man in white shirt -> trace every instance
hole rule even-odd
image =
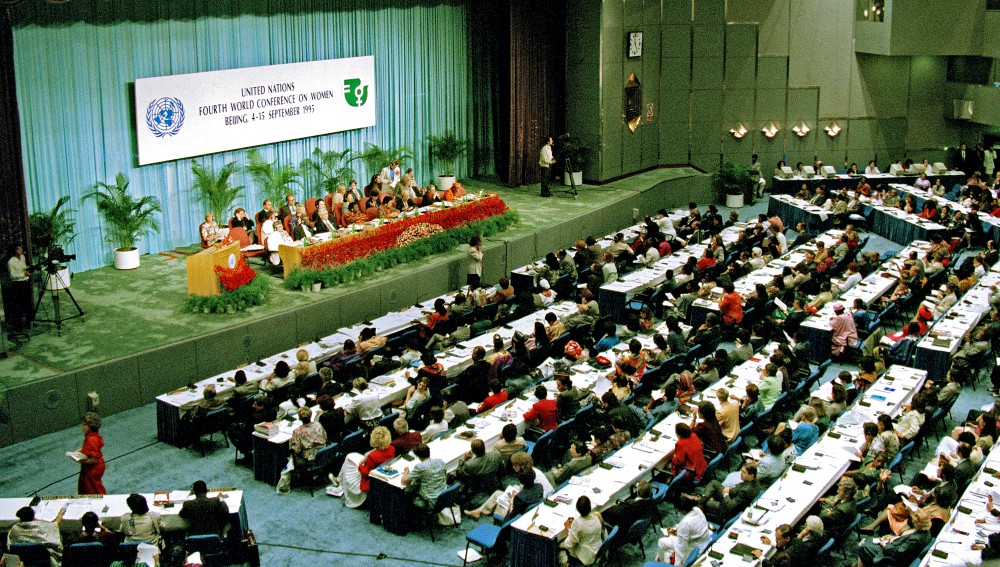
[[[705,515],[699,507],[695,507],[693,500],[686,498],[679,498],[675,504],[676,511],[685,514],[677,525],[667,530],[667,535],[659,540],[656,560],[683,566],[688,556],[695,549],[702,551],[710,541],[712,534]]]
[[[367,424],[375,424],[383,415],[380,400],[378,394],[369,388],[367,381],[362,378],[356,378],[353,383],[354,389],[352,392],[354,396],[346,409],[350,419],[356,419]]]
[[[541,197],[550,197],[551,165],[557,161],[553,158],[552,148],[553,142],[552,137],[547,137],[540,151],[539,160],[539,165],[541,169]]]
[[[13,250],[10,258],[7,263],[8,274],[11,279],[11,283],[8,294],[11,310],[8,316],[8,330],[12,332],[26,329],[30,327],[32,311],[32,290],[29,276],[30,272],[27,267],[22,246],[16,246]]]
[[[273,265],[279,265],[281,261],[279,254],[279,248],[281,244],[292,245],[294,241],[283,228],[275,228],[266,238],[266,243],[269,253],[269,259]],[[273,220],[272,225],[278,222]]]

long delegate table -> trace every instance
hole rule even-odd
[[[283,277],[287,278],[290,273],[301,266],[303,253],[307,248],[304,241],[300,240],[291,245],[280,244],[278,252],[283,266]],[[407,213],[406,217],[402,215],[392,219],[381,219],[377,218],[337,229],[336,237],[341,237],[373,230],[396,221],[414,217],[417,213]],[[466,195],[459,201],[452,203],[442,201],[431,205],[423,206],[418,208],[419,214],[423,214],[449,208],[460,208],[483,197],[483,193]],[[329,241],[335,237],[329,233],[319,233],[310,242],[319,243]]]
[[[906,244],[915,240],[928,240],[932,234],[945,235],[946,227],[930,220],[922,219],[919,215],[906,212],[895,207],[888,207],[869,199],[862,199],[865,216],[871,215],[872,224],[871,228],[872,232],[900,244]],[[797,198],[786,195],[771,195],[769,202],[769,213],[777,214],[788,225],[798,222],[804,222],[821,227],[825,227],[832,224],[832,216],[824,209]]]
[[[544,315],[549,312],[555,313],[560,318],[577,311],[574,302],[564,301],[495,329],[447,349],[437,356],[448,376],[455,376],[471,364],[471,351],[478,346],[482,346],[488,354],[493,352],[492,342],[494,334],[503,337],[506,346],[510,346],[515,332],[532,333],[535,322],[544,320]],[[293,432],[302,422],[294,415],[290,415],[279,421],[277,434],[269,436],[254,431],[253,438],[253,464],[255,479],[275,485],[290,456],[289,442]],[[404,399],[410,384],[408,376],[415,374],[412,368],[402,368],[372,380],[369,386],[379,393],[381,404],[384,408],[393,402]],[[341,394],[334,399],[337,406],[347,408],[353,398],[348,394]]]
[[[784,267],[793,267],[805,260],[805,253],[809,251],[816,252],[816,241],[822,241],[827,248],[832,250],[844,233],[838,229],[831,229],[817,236],[808,243],[802,245],[780,257],[773,259],[763,267],[755,270],[733,282],[736,291],[744,298],[755,292],[756,284],[762,284],[767,286],[774,278],[781,275]],[[721,287],[717,287],[712,290],[710,298],[700,298],[695,300],[690,307],[688,323],[697,329],[705,320],[710,312],[719,314],[718,299],[722,297],[723,291]]]
[[[989,299],[991,293],[990,286],[1000,283],[1000,263],[989,272],[936,322],[926,336],[921,339],[916,348],[914,366],[928,371],[928,379],[939,382],[944,380],[950,368],[952,358],[963,343],[963,337],[976,326],[990,308]]]
[[[599,295],[599,305],[602,316],[610,316],[615,323],[625,323],[626,304],[636,295],[647,288],[664,283],[667,270],[674,270],[675,277],[680,275],[680,270],[690,257],[700,259],[704,254],[707,244],[707,240],[701,243],[691,244],[659,260],[652,266],[639,269],[622,276],[614,282],[602,286]],[[720,232],[724,245],[728,247],[737,242],[740,234],[746,227],[746,223],[738,223]]]
[[[543,504],[527,512],[512,524],[511,547],[511,566],[550,567],[557,564],[559,541],[565,538],[565,519],[576,516],[575,503],[580,496],[587,495],[596,510],[603,510],[627,495],[637,481],[650,479],[654,469],[672,452],[676,441],[675,428],[679,422],[690,423],[691,417],[674,412],[603,461],[611,468],[596,466],[574,477]],[[777,344],[770,343],[747,361],[734,368],[730,374],[720,379],[692,400],[692,405],[707,400],[718,406],[717,390],[725,387],[734,399],[743,398],[747,385],[758,382],[761,371]]]
[[[929,240],[932,235],[937,234],[943,237],[947,231],[946,227],[938,223],[921,218],[918,214],[908,213],[901,209],[873,203],[871,200],[864,203],[865,215],[871,214],[871,231],[892,241],[899,244],[905,244],[918,240]]]
[[[379,336],[388,336],[397,334],[414,326],[413,320],[423,320],[438,298],[433,298],[424,301],[417,306],[410,306],[400,311],[392,312],[368,322],[364,322],[343,328],[332,334],[310,343],[292,348],[241,368],[246,374],[249,382],[259,382],[271,374],[276,363],[283,360],[294,368],[296,361],[297,350],[304,349],[308,352],[310,360],[318,361],[328,357],[340,350],[347,339],[356,340],[362,329],[366,327],[374,327]],[[226,398],[232,395],[230,391],[235,385],[231,379],[236,369],[193,383],[193,389],[185,387],[157,396],[157,423],[159,440],[176,446],[184,440],[182,416],[203,400],[203,388],[208,385],[215,385],[220,398]],[[438,296],[452,302],[457,292],[451,292]]]
[[[37,503],[32,506],[33,498],[0,498],[0,532],[6,533],[17,521],[16,513],[20,508],[31,505],[36,513],[36,519],[52,521],[61,510],[66,510],[59,525],[60,530],[64,535],[81,531],[82,525],[80,521],[84,513],[94,511],[108,528],[120,530],[120,518],[131,511],[125,502],[129,495],[82,495],[41,497]],[[221,497],[229,509],[229,528],[225,538],[225,545],[231,556],[240,557],[242,552],[242,540],[249,527],[243,491],[231,488],[209,488],[208,497]],[[187,529],[187,522],[179,516],[183,502],[194,497],[188,490],[169,491],[170,506],[156,505],[157,496],[153,494],[141,494],[146,498],[150,510],[159,514],[164,530],[168,532],[181,532]]]
[[[960,211],[964,214],[968,215],[971,211],[970,207],[964,205],[958,202],[934,195],[930,191],[918,188],[912,185],[900,184],[892,184],[891,187],[896,190],[901,200],[905,200],[908,195],[913,195],[917,207],[922,210],[927,201],[932,199],[936,201],[939,206],[946,205],[953,211]],[[990,216],[987,212],[979,211],[978,215],[982,222],[984,229],[992,240],[996,241],[1000,241],[1000,218]]]
[[[786,227],[795,227],[800,222],[804,222],[810,230],[824,231],[832,228],[833,218],[829,211],[819,206],[814,205],[788,194],[771,194],[768,201],[768,216],[778,216]]]
[[[487,450],[491,450],[500,438],[503,427],[509,423],[516,424],[519,434],[525,433],[526,425],[523,416],[536,401],[531,392],[526,392],[520,396],[504,403],[483,415],[472,418],[463,426],[445,434],[429,443],[431,457],[443,460],[449,472],[455,470],[471,447],[472,440],[477,438],[484,441]],[[394,534],[406,535],[409,524],[404,487],[401,481],[404,468],[413,468],[419,461],[408,453],[375,470],[371,475],[371,489],[368,501],[370,506],[370,517],[373,523],[381,523],[386,530]],[[588,364],[574,366],[571,370],[574,385],[582,390],[589,390],[600,396],[611,388],[606,369],[595,369]],[[551,398],[558,394],[555,380],[543,382]],[[395,472],[390,474],[387,469]]]
[[[839,297],[834,302],[829,302],[815,314],[805,319],[799,329],[810,344],[810,360],[821,362],[830,358],[832,333],[829,321],[835,316],[833,304],[842,303],[846,309],[852,309],[855,299],[861,298],[868,309],[875,301],[891,291],[897,285],[899,270],[912,251],[917,251],[921,257],[932,248],[929,242],[915,241],[881,265],[879,269],[869,275],[853,288]]]
[[[881,185],[893,183],[909,183],[918,178],[918,175],[895,176],[887,174],[850,176],[845,174],[839,174],[833,178],[814,177],[808,178],[797,176],[787,179],[776,176],[772,178],[771,192],[775,194],[796,194],[804,183],[809,187],[810,192],[814,192],[817,187],[822,184],[831,190],[853,189],[857,187],[862,177],[866,178],[871,186]],[[959,171],[950,171],[940,175],[928,175],[928,179],[933,183],[940,177],[943,184],[950,189],[956,183],[964,184],[969,176]]]
[[[847,470],[856,453],[864,444],[863,423],[876,421],[877,415],[886,414],[896,416],[921,387],[927,377],[923,371],[901,366],[892,366],[882,377],[869,387],[821,438],[794,461],[793,465],[756,500],[727,531],[729,537],[721,537],[695,562],[694,567],[737,567],[746,563],[744,557],[733,552],[734,546],[741,544],[760,550],[767,556],[773,553],[774,531],[781,524],[796,525]],[[768,536],[773,544],[765,545],[761,540],[761,536]]]
[[[511,271],[510,282],[518,294],[521,290],[534,290],[537,283],[537,272],[544,264],[544,258]],[[641,222],[609,234],[598,240],[597,244],[606,249],[613,243],[613,239],[616,234],[622,234],[626,241],[630,241],[641,235],[643,226]],[[672,222],[687,215],[687,211],[678,209],[666,217]],[[570,246],[566,248],[568,255],[575,258],[575,247]],[[556,282],[548,282],[554,285]]]
[[[993,451],[986,455],[978,471],[957,503],[949,520],[943,526],[931,548],[931,552],[924,555],[919,567],[963,567],[982,564],[981,553],[971,548],[974,543],[985,545],[990,535],[1000,532],[1000,520],[987,511],[987,498],[992,495],[995,505],[1000,499],[1000,492],[997,488],[1000,482],[1000,452]]]

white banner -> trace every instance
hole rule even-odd
[[[374,82],[374,57],[358,57],[139,79],[135,81],[136,122],[139,165],[143,165],[355,129],[374,126],[376,121]]]

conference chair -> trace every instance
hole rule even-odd
[[[445,489],[438,497],[433,507],[424,510],[425,518],[427,520],[429,532],[432,542],[435,542],[435,528],[437,525],[437,517],[440,512],[445,511],[452,516],[452,525],[458,525],[460,518],[453,515],[453,507],[457,505],[462,486],[461,483],[456,482]]]
[[[849,559],[848,552],[854,550],[848,550],[845,544],[846,540],[851,534],[855,533],[864,516],[859,513],[853,521],[841,532],[833,535],[833,537],[837,543],[835,544],[839,549],[844,560]]]
[[[826,562],[830,555],[836,540],[833,538],[829,538],[823,546],[819,549],[815,558],[816,564],[822,564]]]
[[[619,530],[619,526],[614,526],[605,538],[596,555],[595,565],[606,565],[610,551],[618,537]]]
[[[635,521],[621,539],[617,546],[619,550],[626,545],[637,545],[642,555],[644,561],[646,554],[643,540],[645,535],[650,529],[652,525],[650,519],[644,518]]]
[[[489,557],[490,553],[506,542],[511,525],[522,516],[518,515],[506,520],[502,525],[484,524],[478,525],[466,534],[467,543],[463,557],[463,567],[467,566],[468,560],[469,546],[474,545],[480,549],[485,556],[486,564],[489,565]],[[615,527],[613,533],[617,532],[617,527]]]
[[[308,485],[311,497],[314,496],[314,489],[317,478],[322,480],[326,478],[326,474],[334,469],[334,464],[340,452],[339,443],[332,443],[324,447],[317,452],[313,461],[307,462],[304,473],[305,481]]]
[[[905,460],[910,452],[912,451],[915,446],[915,441],[910,441],[904,445],[894,457],[887,468],[891,471],[896,472],[899,476],[901,484],[903,481],[903,475],[905,472]]]
[[[118,547],[115,559],[127,565],[133,565],[136,561],[138,553],[138,547],[141,542],[121,542]]]
[[[692,549],[683,563],[683,567],[690,567],[697,559],[702,551],[700,548]]]
[[[187,553],[199,552],[203,560],[206,567],[223,564],[224,551],[223,542],[220,536],[216,534],[206,534],[187,536],[185,542],[185,549]]]
[[[232,239],[239,242],[241,249],[251,245],[249,237],[243,227],[235,227],[230,229],[230,233],[229,234]],[[243,254],[245,258],[263,256],[266,252],[265,248],[260,250],[244,251]]]
[[[100,542],[88,542],[69,545],[65,550],[63,558],[64,564],[80,567],[103,567],[107,565],[108,561],[106,557],[104,545]]]
[[[317,198],[308,198],[305,202],[305,207],[307,216],[311,219],[317,208]]]
[[[202,438],[207,435],[209,437],[208,442],[214,443],[214,434],[224,432],[228,426],[231,420],[230,412],[228,406],[210,411],[195,420],[192,424],[197,445],[201,456],[205,457],[205,443]],[[226,448],[230,447],[227,436],[223,434],[222,436]]]
[[[328,212],[333,216],[333,203],[334,193],[328,193],[324,198],[324,203]]]
[[[288,215],[289,216],[285,216],[282,220],[282,225],[285,231],[290,235],[292,234],[292,230],[290,224],[290,223],[292,216]]]
[[[19,557],[24,567],[49,567],[51,561],[49,552],[43,543],[35,542],[29,543],[15,543],[9,545],[9,552]]]

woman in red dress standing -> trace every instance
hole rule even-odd
[[[103,495],[107,493],[102,481],[105,470],[105,464],[102,453],[104,441],[99,432],[102,422],[101,418],[98,414],[91,412],[85,415],[82,421],[81,428],[85,435],[83,445],[79,452],[87,457],[80,461],[81,469],[78,484],[78,494],[94,494]]]

